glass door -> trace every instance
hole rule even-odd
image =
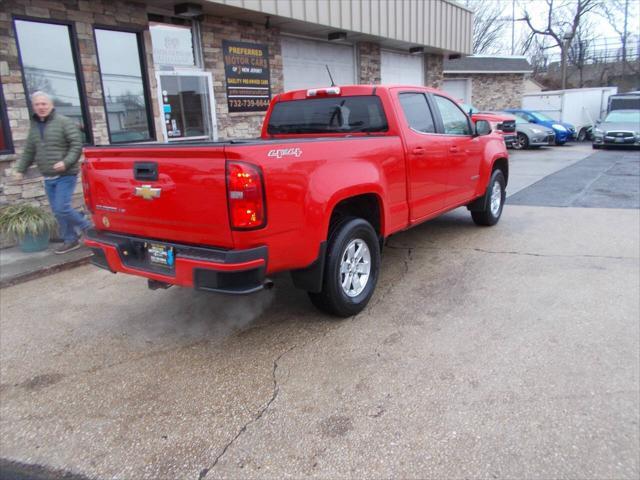
[[[214,99],[212,85],[212,77],[210,72],[186,71],[172,71],[170,72],[157,72],[158,97],[163,118],[163,130],[165,141],[204,140],[217,140],[217,129],[214,112]]]

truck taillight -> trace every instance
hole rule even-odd
[[[81,167],[83,192],[85,204],[90,213],[93,214],[94,212],[88,178],[88,169],[86,161],[83,161]]]
[[[227,185],[227,191],[229,207],[230,221],[232,229],[253,229],[263,227],[266,220],[264,193],[261,171],[259,167],[242,162],[228,161],[226,165]]]

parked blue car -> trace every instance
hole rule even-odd
[[[533,123],[548,127],[553,129],[555,134],[555,145],[563,145],[568,141],[576,139],[576,131],[574,126],[565,122],[560,122],[551,118],[540,112],[520,109],[507,109],[503,111],[510,113],[527,121]]]

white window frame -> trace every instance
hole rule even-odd
[[[213,137],[213,141],[218,141],[218,136],[216,114],[216,105],[213,88],[213,78],[211,72],[206,72],[193,69],[180,69],[182,70],[164,71],[156,71],[157,97],[159,110],[161,115],[162,131],[164,137],[164,141],[170,143],[178,143],[182,141],[205,140],[209,140]],[[203,136],[179,138],[170,138],[168,135],[165,119],[164,106],[161,81],[161,76],[197,76],[206,78],[210,104],[210,120],[211,136]]]

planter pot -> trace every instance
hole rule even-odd
[[[44,250],[48,247],[49,241],[49,232],[44,232],[36,236],[28,234],[20,241],[19,245],[22,252],[29,253],[36,252]]]

